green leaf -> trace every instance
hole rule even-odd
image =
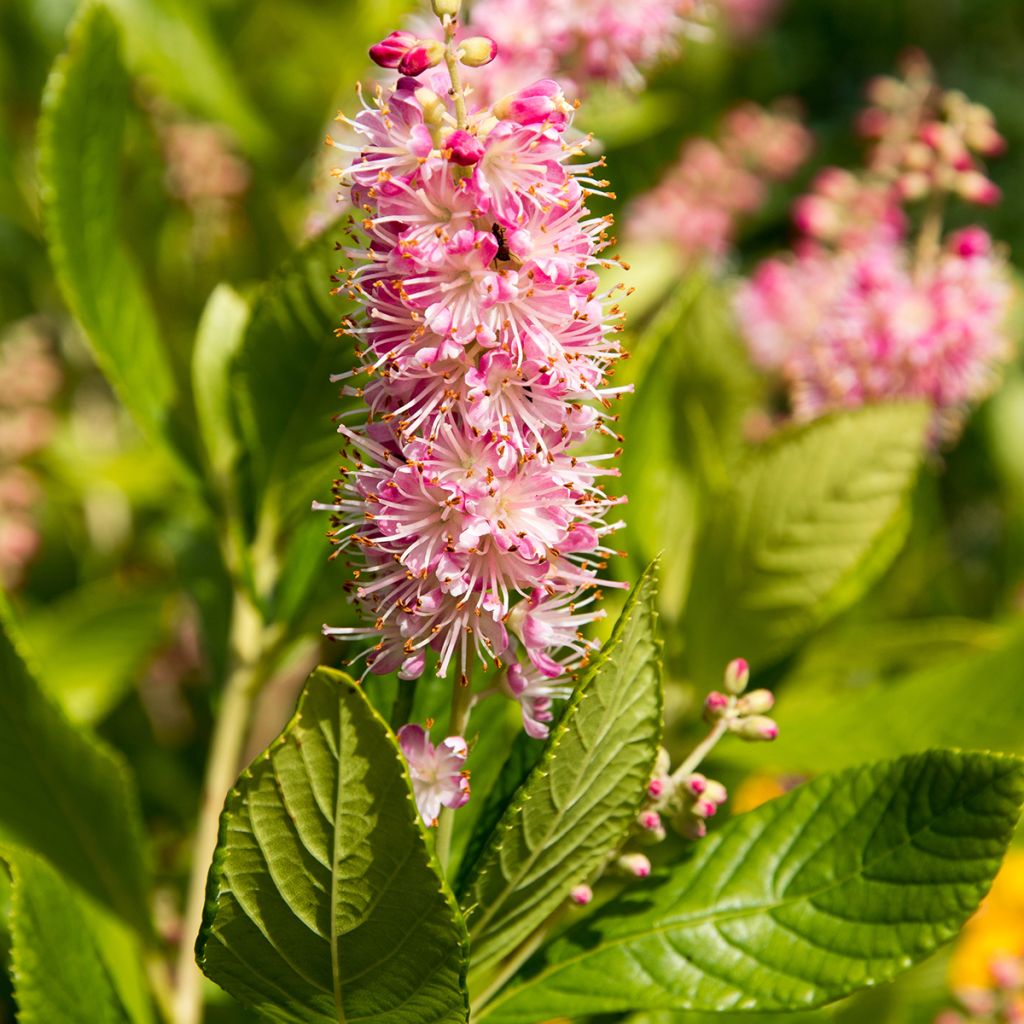
[[[9,866],[14,884],[10,920],[12,940],[12,974],[20,1024],[127,1024],[131,1019],[120,1002],[87,917],[73,891],[44,859],[28,851],[8,849],[0,854]]]
[[[243,148],[255,156],[265,153],[273,142],[269,129],[240,85],[240,76],[231,63],[228,50],[218,43],[209,21],[210,7],[187,0],[105,0],[125,29],[127,52],[133,71],[144,74],[159,83],[160,91],[213,120],[229,125]]]
[[[238,354],[235,380],[239,416],[250,461],[251,490],[250,501],[254,511],[258,547],[277,563],[275,618],[292,619],[300,613],[327,563],[326,520],[309,512],[312,499],[327,496],[337,472],[339,443],[332,418],[344,407],[329,376],[354,365],[353,346],[334,334],[347,302],[332,295],[331,276],[339,266],[331,227],[295,254],[258,295]]]
[[[71,28],[67,51],[56,61],[46,86],[39,132],[40,197],[51,261],[66,302],[84,330],[93,355],[127,409],[132,413],[151,442],[169,445],[176,453],[189,452],[176,416],[177,387],[159,331],[157,319],[136,264],[120,236],[121,174],[121,145],[131,86],[119,57],[119,30],[104,7],[89,5]]]
[[[75,729],[41,691],[12,641],[7,608],[0,609],[0,645],[0,837],[31,848],[46,857],[64,875],[143,934],[149,934],[148,879],[143,859],[141,831],[134,789],[120,758],[83,730]]]
[[[780,736],[771,746],[755,751],[740,743],[729,748],[726,759],[765,772],[816,773],[844,767],[861,760],[919,751],[936,746],[978,747],[1024,754],[1024,700],[1021,688],[1024,677],[1024,632],[1019,629],[996,649],[942,662],[892,681],[865,687],[855,679],[851,684],[837,674],[819,676],[816,687],[806,683],[792,696],[785,686],[773,715],[780,722]]]
[[[740,452],[742,417],[748,405],[753,376],[737,336],[724,292],[701,273],[693,273],[683,280],[636,343],[637,359],[647,366],[638,383],[636,397],[628,402],[624,433],[627,441],[622,458],[623,490],[629,497],[630,512],[627,518],[627,547],[643,564],[662,553],[659,609],[670,621],[678,619],[685,599],[694,543],[704,508],[716,509],[714,495],[728,483],[729,468]]]
[[[986,893],[1017,822],[1024,793],[1024,766],[1016,759],[983,754],[933,751],[818,779],[735,820],[700,844],[691,860],[675,869],[658,871],[568,930],[528,963],[521,977],[473,1017],[494,1024],[527,1024],[562,1014],[577,1016],[642,1009],[746,1010],[769,1011],[813,1008],[895,976],[955,935]]]
[[[467,1021],[467,1010],[462,980],[465,968],[465,934],[461,916],[430,855],[402,759],[388,728],[355,684],[342,674],[321,668],[311,676],[295,716],[275,743],[245,772],[229,796],[221,822],[221,839],[208,884],[208,904],[197,948],[198,963],[212,980],[271,1020],[305,1024],[359,1020],[384,1024]]]
[[[340,340],[333,334],[346,308],[346,301],[332,295],[331,277],[340,262],[335,247],[336,230],[329,228],[296,253],[263,288],[254,301],[252,315],[238,355],[239,403],[252,461],[252,472],[257,502],[279,505],[281,522],[288,522],[307,512],[313,495],[326,491],[336,473],[339,446],[332,418],[339,410],[338,388],[329,381],[330,375],[353,365],[352,342]]]
[[[635,587],[610,640],[580,684],[553,733],[542,757],[510,804],[470,875],[464,899],[472,942],[474,972],[481,971],[520,945],[568,896],[573,886],[587,879],[619,845],[638,812],[651,773],[661,733],[661,685],[660,644],[655,636],[655,568],[651,565]]]
[[[241,446],[233,403],[232,378],[233,363],[242,342],[249,314],[248,303],[228,285],[222,283],[210,295],[198,326],[192,360],[192,381],[198,422],[207,460],[219,491],[224,492],[238,485],[231,478],[241,451]]]
[[[739,654],[756,666],[784,656],[807,633],[855,601],[885,568],[901,544],[906,523],[905,504],[923,451],[927,412],[921,404],[875,405],[831,416],[783,434],[752,457],[735,475],[736,482],[716,505],[698,542],[686,619],[690,669],[699,683],[716,681],[728,660]]]
[[[138,683],[140,673],[165,635],[164,614],[168,595],[159,592],[131,591],[112,581],[103,581],[75,590],[21,620],[21,630],[38,679],[73,723],[93,725],[104,719]]]

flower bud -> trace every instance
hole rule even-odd
[[[442,125],[447,108],[438,94],[428,87],[422,86],[415,89],[414,96],[423,111],[424,121],[428,126],[436,127]]]
[[[457,56],[462,64],[469,67],[480,67],[490,63],[497,56],[498,50],[497,45],[493,39],[485,36],[474,36],[461,41],[457,50]]]
[[[707,834],[707,826],[703,819],[693,817],[692,815],[685,815],[677,818],[674,822],[674,826],[677,832],[684,838],[695,841],[699,839],[704,838]]]
[[[770,741],[776,738],[779,730],[775,721],[762,715],[755,715],[750,717],[735,719],[730,725],[730,730],[742,739],[750,741]]]
[[[386,38],[370,47],[368,56],[379,66],[390,69],[397,68],[406,54],[418,41],[416,36],[406,31],[393,31]]]
[[[757,689],[746,694],[737,701],[736,711],[741,715],[762,715],[768,712],[774,707],[775,701],[774,693],[766,689]]]
[[[955,181],[955,190],[965,200],[982,205],[994,205],[1000,201],[1002,194],[1000,189],[982,173],[978,171],[967,171],[957,175]]]
[[[708,779],[705,791],[703,795],[705,799],[712,801],[716,806],[724,803],[728,798],[728,792],[725,786],[716,780]]]
[[[911,171],[901,175],[897,182],[900,194],[905,200],[912,201],[924,198],[931,191],[931,180],[927,174],[919,171]]]
[[[648,811],[640,814],[637,821],[640,831],[636,834],[637,841],[647,845],[652,845],[663,841],[667,835],[660,816],[657,812]]]
[[[665,785],[663,780],[655,778],[650,781],[647,788],[648,796],[652,799],[656,800],[661,797],[665,789]]]
[[[458,17],[461,5],[461,0],[431,0],[431,6],[434,13],[438,18],[443,18],[447,16],[454,18]]]
[[[736,658],[727,664],[724,675],[724,688],[729,694],[736,695],[743,693],[748,683],[750,675],[749,665],[744,658]]]
[[[709,781],[704,775],[695,772],[688,776],[683,782],[684,789],[691,795],[695,797],[700,796],[706,789]]]
[[[565,98],[561,88],[555,81],[545,79],[504,97],[494,104],[493,111],[496,117],[503,120],[510,120],[523,125],[535,124],[547,120],[564,122],[571,109]]]
[[[730,698],[726,695],[718,691],[711,691],[707,696],[704,703],[704,716],[707,721],[715,721],[723,716],[730,706]]]
[[[464,130],[458,128],[445,138],[444,149],[451,155],[447,156],[452,162],[461,166],[471,166],[479,161],[484,154],[485,150],[483,145],[475,136]]]
[[[649,876],[652,869],[650,860],[644,854],[637,852],[623,854],[617,859],[616,866],[621,873],[638,878],[643,878]]]
[[[580,906],[584,906],[590,903],[593,898],[593,892],[590,886],[582,884],[574,887],[570,893],[570,899],[576,904]]]
[[[401,74],[415,77],[427,70],[438,65],[443,60],[445,49],[444,44],[436,40],[416,40],[400,60],[398,68]]]

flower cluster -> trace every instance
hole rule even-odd
[[[595,83],[638,89],[643,86],[645,70],[678,51],[681,40],[688,35],[700,34],[707,4],[697,0],[638,0],[633,4],[623,4],[614,0],[477,0],[472,9],[469,29],[502,40],[501,52],[485,79],[473,85],[489,96],[498,96],[537,78],[556,77],[573,97],[584,97]]]
[[[795,418],[809,420],[829,410],[893,398],[924,398],[935,408],[933,440],[955,436],[967,407],[990,392],[1010,349],[1006,331],[1011,289],[1004,258],[983,228],[973,226],[942,237],[942,209],[953,196],[982,205],[996,201],[999,192],[981,170],[977,157],[998,153],[1003,145],[988,111],[955,92],[939,92],[922,57],[915,55],[907,62],[904,79],[883,78],[870,85],[872,104],[860,118],[861,131],[873,141],[866,169],[859,173],[829,167],[818,176],[811,193],[797,201],[793,214],[802,237],[794,255],[765,261],[740,289],[735,304],[754,361],[783,378]],[[908,203],[926,203],[914,238]]]
[[[683,838],[696,841],[707,835],[707,822],[728,799],[728,792],[723,784],[696,770],[724,736],[730,734],[751,742],[775,740],[779,727],[765,714],[774,706],[774,696],[769,690],[761,689],[746,692],[750,677],[749,665],[743,658],[736,658],[726,666],[723,678],[724,692],[712,691],[705,700],[705,719],[711,726],[709,733],[673,771],[668,750],[659,749],[642,807],[633,825],[630,838],[633,843],[648,847],[662,842],[667,836],[666,822]],[[630,878],[644,878],[652,872],[651,862],[643,852],[628,850],[611,858],[604,868],[613,868],[616,874]],[[570,893],[571,902],[585,906],[593,897],[592,886],[581,882]]]
[[[447,22],[449,40],[439,52],[431,42],[396,32],[373,50],[377,62],[411,71],[374,97],[351,124],[364,140],[345,176],[366,242],[346,250],[353,264],[338,288],[362,309],[342,330],[357,341],[360,369],[334,378],[363,403],[362,423],[340,425],[346,460],[331,501],[333,541],[356,565],[350,595],[368,626],[324,629],[332,637],[371,638],[367,671],[417,679],[432,659],[440,677],[454,669],[466,685],[474,664],[491,664],[501,672],[499,688],[519,702],[529,735],[546,736],[553,700],[569,694],[568,677],[587,661],[593,645],[582,629],[603,614],[598,601],[609,536],[620,524],[605,521],[614,500],[601,488],[610,455],[580,453],[579,444],[595,431],[614,436],[612,401],[621,392],[606,381],[620,355],[618,314],[596,278],[609,219],[588,213],[587,195],[607,185],[592,176],[597,164],[576,161],[584,146],[565,139],[573,110],[554,81],[542,80],[484,108],[469,109],[456,79],[448,88],[433,66],[474,65],[494,44],[469,51]],[[416,755],[435,756],[419,743]]]
[[[740,218],[750,216],[760,209],[767,199],[769,183],[782,181],[792,176],[809,155],[812,140],[809,132],[784,104],[771,110],[746,102],[726,114],[715,139],[698,138],[687,141],[677,162],[655,188],[632,203],[627,224],[628,237],[638,242],[665,241],[676,247],[683,262],[689,265],[700,258],[720,263],[732,246]]]

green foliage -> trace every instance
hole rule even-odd
[[[733,821],[701,844],[688,863],[658,872],[592,914],[540,951],[513,983],[473,1018],[495,1024],[530,1024],[558,1015],[665,1009],[773,1011],[814,1007],[891,978],[953,936],[987,891],[1014,830],[1024,798],[1024,767],[1015,759],[979,754],[933,751],[820,778]]]
[[[825,675],[791,693],[785,686],[776,712],[781,735],[767,750],[733,747],[726,756],[731,761],[765,770],[803,773],[829,771],[858,761],[942,746],[988,747],[1024,755],[1024,700],[1021,696],[1024,632],[1018,629],[995,650],[979,652],[925,668],[893,681],[872,686],[843,685],[839,679]]]
[[[716,681],[726,661],[740,653],[756,666],[786,655],[808,632],[854,602],[887,566],[899,548],[906,526],[905,503],[919,463],[927,420],[926,410],[918,403],[869,406],[853,412],[836,414],[783,434],[755,455],[735,474],[735,483],[717,505],[699,540],[688,601],[687,648],[693,676],[706,685]]]
[[[320,668],[310,678],[297,712],[279,739],[247,770],[229,796],[222,819],[221,840],[209,881],[207,911],[196,954],[207,976],[270,1020],[285,1022],[364,1020],[392,1024],[466,1021],[467,1009],[462,982],[465,960],[465,931],[459,913],[429,854],[403,762],[390,732],[355,684],[339,673]]]
[[[479,972],[516,948],[566,899],[573,886],[590,877],[623,840],[639,809],[651,772],[661,732],[660,644],[655,634],[655,567],[651,566],[635,587],[612,636],[578,688],[539,761],[514,797],[470,874],[463,901],[470,927],[474,972]]]
[[[134,415],[151,442],[166,444],[190,460],[191,440],[180,426],[178,391],[153,307],[139,271],[120,234],[122,185],[120,160],[122,136],[129,103],[129,81],[119,57],[119,32],[111,15],[102,6],[87,6],[70,31],[67,51],[57,60],[47,84],[39,130],[40,193],[51,261],[68,305],[83,328],[95,358],[127,409]]]
[[[147,873],[143,858],[135,792],[119,757],[81,728],[75,728],[41,691],[28,671],[5,622],[0,628],[0,781],[0,837],[25,846],[46,857],[63,874],[142,933],[149,933]]]
[[[12,940],[12,971],[19,1011],[18,1019],[23,1024],[128,1024],[132,1019],[121,1003],[108,973],[95,935],[77,897],[57,872],[40,857],[27,851],[14,849],[1,852],[12,874],[13,894],[10,921]]]
[[[23,619],[20,627],[39,682],[74,724],[94,725],[103,720],[132,690],[153,650],[165,633],[164,615],[168,596],[161,592],[131,592],[108,580],[69,592],[59,601]]]

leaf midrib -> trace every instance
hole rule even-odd
[[[548,843],[563,815],[557,814],[552,816],[548,827],[545,831],[542,840],[535,848],[534,852],[521,863],[520,869],[513,879],[509,879],[501,894],[482,915],[478,920],[476,931],[482,934],[487,926],[530,872],[540,857],[548,848]],[[593,751],[598,749],[610,730],[620,722],[620,716],[609,716],[608,725],[602,732],[599,740],[594,743],[586,758],[580,764],[580,769],[576,777],[575,788],[578,788],[579,779],[586,774],[585,769],[594,759]],[[571,717],[567,715],[560,729],[558,737],[552,749],[552,762],[556,759],[560,741],[568,734]],[[581,689],[573,711],[579,713],[585,691]],[[612,660],[611,653],[598,671],[609,665]],[[623,631],[633,622],[633,616],[623,624]],[[623,710],[623,715],[630,708],[628,704]],[[565,861],[564,856],[558,863]]]
[[[880,864],[896,853],[911,845],[914,839],[931,830],[932,826],[952,811],[966,806],[965,801],[947,805],[942,815],[932,819],[927,825],[913,832],[908,832],[905,840],[887,850],[885,854],[874,860],[860,861],[860,870],[841,877],[827,884],[793,898],[780,900],[752,907],[736,908],[673,919],[643,930],[620,936],[561,960],[528,979],[528,981],[503,992],[480,1010],[477,1020],[481,1020],[517,993],[530,988],[534,988],[546,978],[590,957],[639,939],[660,935],[687,925],[697,926],[741,919],[771,912],[796,903],[813,900],[862,877],[868,867]],[[701,865],[701,873],[713,856],[716,849],[708,851]],[[1009,772],[989,778],[987,789],[999,778],[1005,777]],[[699,872],[693,876],[693,880],[699,879]],[[992,860],[987,858],[959,858]],[[809,857],[803,864],[811,862]]]

